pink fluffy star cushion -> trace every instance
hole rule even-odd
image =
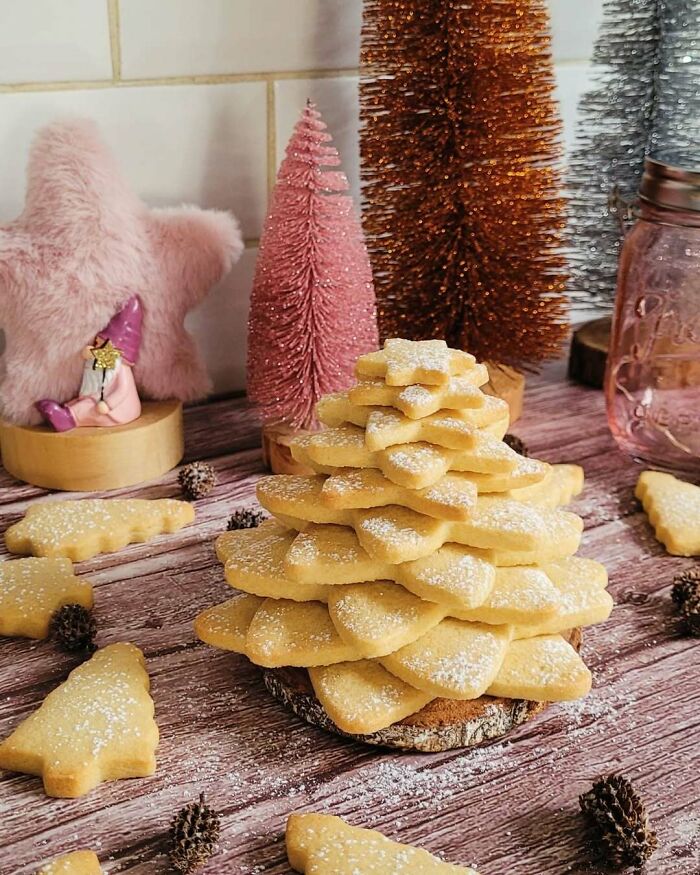
[[[0,416],[21,425],[39,421],[33,402],[46,397],[64,402],[75,395],[84,365],[80,353],[125,301],[138,293],[144,306],[143,340],[135,374],[141,395],[147,398],[192,400],[206,395],[210,381],[193,340],[184,327],[185,316],[229,270],[244,248],[237,222],[227,213],[190,207],[149,209],[129,188],[93,122],[83,120],[54,122],[38,133],[30,154],[25,211],[14,221],[0,228],[0,325],[5,335],[5,350],[0,359]]]

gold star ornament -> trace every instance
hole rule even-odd
[[[111,369],[115,367],[118,360],[122,354],[120,350],[115,347],[109,339],[104,345],[97,347],[91,347],[91,353],[96,363],[97,368]]]

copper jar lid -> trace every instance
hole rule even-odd
[[[661,207],[689,211],[700,211],[700,170],[691,170],[669,164],[654,158],[646,158],[639,193],[641,199]]]

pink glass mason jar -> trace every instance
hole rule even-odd
[[[647,158],[641,184],[637,220],[625,238],[620,259],[617,294],[605,384],[608,419],[613,436],[622,449],[644,463],[662,468],[700,475],[700,174]]]

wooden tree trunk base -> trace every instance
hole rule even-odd
[[[540,714],[548,707],[548,703],[484,696],[475,700],[461,701],[439,698],[434,700],[417,713],[380,731],[367,735],[355,735],[341,731],[329,717],[315,695],[307,671],[299,668],[264,669],[263,678],[268,691],[289,710],[310,724],[331,733],[371,745],[428,753],[471,747],[503,736],[513,729]],[[570,639],[576,648],[580,648],[582,637],[580,629],[571,631]]]
[[[262,447],[263,461],[267,468],[276,474],[314,474],[313,470],[306,466],[299,463],[293,458],[290,445],[293,439],[309,433],[301,430],[295,431],[285,426],[273,426],[265,425],[262,429]]]
[[[569,378],[579,383],[599,389],[603,387],[611,330],[612,317],[609,316],[590,321],[584,324],[573,333],[571,344],[568,369]]]
[[[182,405],[179,401],[143,402],[141,417],[127,425],[101,428],[77,428],[60,434],[45,426],[15,426],[0,420],[0,447],[3,464],[8,473],[20,480],[42,488],[66,491],[103,491],[126,487],[162,476],[178,464],[184,453]]]
[[[508,403],[510,410],[510,421],[512,425],[522,414],[525,385],[525,378],[523,374],[508,366],[496,363],[488,362],[489,382],[481,388],[485,393],[500,398]]]

